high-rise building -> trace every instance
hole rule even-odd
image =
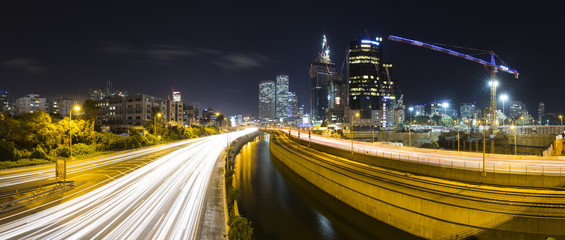
[[[412,108],[414,108],[413,112],[414,110],[414,115],[413,115],[414,117],[427,115],[426,112],[426,108],[427,104],[420,104],[418,105],[417,105]]]
[[[108,80],[106,88],[92,89],[89,90],[89,95],[91,100],[99,101],[105,98],[115,96],[120,97],[124,97],[128,96],[128,94],[126,90],[117,90],[112,88],[112,82]]]
[[[59,97],[61,98],[48,99],[47,103],[48,107],[48,111],[50,114],[57,115],[61,117],[63,117],[69,114],[71,109],[73,105],[73,100],[67,98]]]
[[[37,94],[29,94],[25,96],[17,99],[16,100],[16,104],[15,108],[16,112],[16,115],[20,115],[26,113],[31,113],[39,111],[47,111],[47,103],[46,98],[42,98]]]
[[[187,104],[183,105],[183,120],[184,124],[189,125],[196,125],[198,124],[199,114],[199,110],[198,106],[194,105],[196,106],[186,105]]]
[[[181,100],[181,93],[178,91],[174,91],[174,88],[172,91],[172,100],[169,99],[167,103],[166,113],[167,113],[168,124],[171,125],[183,125],[184,121],[184,117],[183,104]]]
[[[161,112],[162,117],[158,118],[159,121],[166,122],[167,118],[166,109],[167,111],[167,104],[164,99],[144,94],[137,94],[130,96],[124,97],[116,95],[104,97],[103,99],[97,101],[97,106],[101,108],[98,113],[97,122],[103,125],[120,128],[128,128],[138,126],[143,126],[156,120],[152,118]]]
[[[523,115],[528,113],[528,112],[524,103],[520,101],[512,101],[510,105],[510,113],[509,117],[512,119],[517,119],[521,117]]]
[[[274,81],[269,80],[265,80],[267,81],[262,81],[259,85],[259,118],[262,120],[275,118],[275,108],[276,110],[275,103],[276,102],[275,95],[275,90],[276,90]]]
[[[11,97],[8,93],[7,91],[1,90],[0,91],[0,111],[8,114],[9,115],[15,115],[13,103]]]
[[[288,92],[289,96],[289,117],[296,118],[298,118],[298,98],[295,92]]]
[[[330,52],[325,35],[323,35],[322,49],[318,56],[310,66],[309,70],[310,82],[310,116],[313,121],[326,120],[326,109],[331,108],[344,108],[341,104],[342,99],[342,75],[336,72],[335,63],[331,62],[330,56]]]
[[[289,101],[288,97],[289,87],[289,79],[288,75],[280,75],[276,76],[276,82],[275,91],[276,89],[275,100],[276,98],[275,107],[276,117],[279,118],[288,118]]]
[[[353,110],[359,110],[360,115],[360,119],[368,119],[372,118],[372,110],[378,110],[381,98],[379,91],[379,84],[382,66],[382,55],[380,47],[380,42],[371,40],[364,39],[350,42],[348,54],[348,72],[349,94],[349,107]]]
[[[476,105],[471,103],[461,103],[460,106],[460,114],[461,118],[465,120],[474,118],[475,111],[476,109]]]
[[[541,126],[542,122],[543,115],[545,114],[545,106],[544,102],[539,102],[538,107],[538,122]]]

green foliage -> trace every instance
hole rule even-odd
[[[442,126],[446,127],[450,127],[453,126],[454,122],[452,118],[451,117],[447,115],[443,115],[441,118],[440,122]]]
[[[59,145],[55,150],[55,154],[60,157],[69,157],[70,155],[70,150],[69,146],[63,145]]]
[[[245,218],[240,216],[236,216],[232,218],[230,218],[229,227],[228,238],[232,240],[250,240],[254,239],[253,234],[253,229],[251,225],[251,224],[252,223]]]
[[[92,153],[96,152],[96,146],[95,144],[89,145],[82,143],[77,143],[79,144],[74,144],[72,149],[73,153],[74,156],[87,155],[92,154]]]
[[[0,161],[12,161],[16,160],[16,151],[14,143],[3,139],[1,140],[0,141]]]
[[[218,131],[219,130],[215,127],[205,127],[205,136],[208,136],[216,134]]]
[[[517,120],[517,124],[521,126],[526,125],[531,125],[532,123],[533,117],[527,113],[525,113]]]
[[[20,167],[36,165],[50,163],[51,161],[44,159],[31,159],[23,158],[16,161],[0,161],[0,169],[5,169],[9,168]]]
[[[29,157],[29,158],[34,159],[48,159],[48,155],[47,154],[43,149],[42,147],[38,145],[35,149],[31,154]]]

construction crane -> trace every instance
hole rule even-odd
[[[491,74],[491,79],[489,83],[491,89],[490,106],[489,111],[490,115],[489,120],[490,120],[491,132],[497,125],[497,97],[496,90],[498,85],[498,81],[496,79],[496,74],[498,70],[512,74],[516,77],[517,79],[519,75],[518,71],[509,68],[509,67],[502,65],[497,65],[495,61],[495,56],[498,57],[493,51],[486,51],[490,56],[490,62],[465,54],[434,45],[418,41],[396,36],[391,35],[387,38],[393,41],[410,44],[416,46],[422,47],[436,51],[445,53],[472,61],[483,65],[486,67],[490,68]],[[476,48],[471,50],[477,50]]]

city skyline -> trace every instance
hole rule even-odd
[[[58,5],[39,3],[30,6],[11,2],[2,15],[4,22],[9,22],[0,48],[4,54],[0,59],[0,77],[3,83],[0,89],[8,91],[13,99],[34,93],[47,97],[63,97],[86,101],[89,88],[101,88],[108,81],[113,81],[115,89],[126,89],[132,94],[141,93],[164,97],[168,95],[172,86],[181,91],[186,102],[191,105],[208,106],[228,114],[258,115],[257,84],[282,72],[294,80],[290,90],[296,92],[301,105],[309,106],[309,84],[308,67],[320,50],[320,39],[323,34],[327,35],[333,62],[340,73],[346,75],[343,59],[349,42],[368,33],[382,37],[384,58],[393,63],[395,77],[405,98],[405,105],[410,106],[438,99],[450,99],[457,103],[476,102],[480,105],[488,105],[487,73],[481,65],[411,46],[385,41],[389,33],[419,40],[495,51],[507,64],[520,72],[520,78],[516,80],[511,76],[499,73],[502,83],[499,92],[508,92],[510,99],[524,102],[533,116],[539,102],[546,103],[546,112],[563,112],[563,108],[558,107],[561,83],[557,71],[563,49],[555,48],[564,37],[558,34],[545,38],[558,23],[552,14],[541,14],[537,5],[514,5],[511,10],[501,3],[465,6],[454,3],[430,5],[412,4],[406,9],[392,3],[369,4],[361,9],[355,4],[343,4],[341,9],[322,5],[322,12],[315,3],[301,4],[298,8],[291,4],[269,9],[267,5],[223,4],[217,7],[202,3],[198,5],[166,5],[158,6],[118,4],[109,9],[102,5],[82,6],[69,3]],[[284,12],[289,12],[300,17],[287,20],[269,17]],[[371,6],[391,10],[381,12],[379,16],[371,14]],[[328,14],[335,17],[323,22],[313,21],[319,17]],[[409,17],[399,16],[402,10],[413,15]],[[465,10],[461,16],[450,9]],[[494,22],[503,22],[494,27],[488,27]],[[210,17],[213,10],[220,17]]]

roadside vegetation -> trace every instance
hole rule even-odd
[[[235,154],[234,146],[237,141],[241,141],[241,139],[237,139],[231,143],[228,154],[226,154],[225,171],[225,184],[226,198],[229,218],[228,221],[229,230],[228,231],[228,239],[233,240],[254,240],[252,222],[246,218],[240,215],[236,211],[236,201],[239,195],[239,190],[234,187],[233,176],[235,172],[234,161],[236,153]]]
[[[83,105],[83,114],[74,116],[70,122],[68,116],[60,119],[45,112],[35,112],[16,117],[10,117],[0,112],[0,169],[26,166],[49,163],[61,158],[69,158],[71,154],[69,145],[72,138],[72,159],[90,157],[114,151],[129,149],[158,144],[173,141],[211,135],[219,132],[217,127],[190,126],[186,127],[182,126],[162,127],[160,123],[155,126],[151,123],[145,126],[145,130],[131,131],[125,133],[117,134],[108,132],[102,133],[98,127],[94,124],[98,110],[93,101],[87,100]]]

